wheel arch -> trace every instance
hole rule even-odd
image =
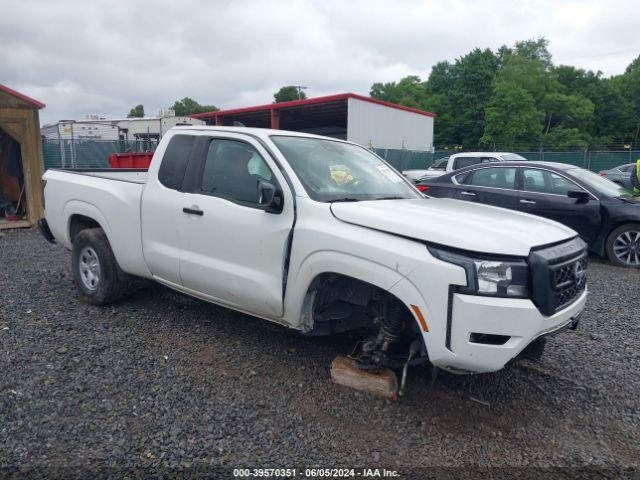
[[[73,246],[73,241],[79,232],[87,228],[93,228],[100,227],[104,232],[108,239],[110,239],[110,232],[109,225],[106,219],[99,209],[93,205],[86,202],[76,200],[72,200],[65,205],[64,210],[64,216],[67,220],[65,232],[66,237],[65,240],[69,248]]]
[[[298,269],[298,275],[293,283],[297,288],[287,291],[286,310],[291,317],[287,319],[294,327],[306,332],[312,330],[314,326],[313,312],[316,295],[331,282],[326,281],[338,278],[353,282],[357,285],[363,284],[396,298],[409,309],[411,305],[391,292],[392,288],[406,276],[386,266],[361,258],[338,252],[318,252],[306,258]]]

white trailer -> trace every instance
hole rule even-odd
[[[120,139],[129,141],[133,140],[148,139],[160,140],[165,133],[174,126],[190,126],[205,125],[204,121],[189,117],[172,115],[170,110],[168,115],[161,112],[157,117],[129,118],[117,119],[109,120],[119,129]]]

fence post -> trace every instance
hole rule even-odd
[[[588,153],[587,162],[587,169],[590,170],[591,170],[591,152],[589,149]]]
[[[588,149],[585,149],[583,159],[583,168],[587,168],[587,153]]]
[[[540,144],[539,151],[539,159],[540,161],[544,161],[544,153],[543,146],[544,145]]]

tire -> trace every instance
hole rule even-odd
[[[72,269],[75,284],[82,295],[83,300],[93,305],[106,305],[121,299],[127,289],[128,283],[119,279],[119,267],[104,231],[100,228],[84,229],[79,232],[73,242],[72,257]]]
[[[609,234],[606,244],[606,253],[611,263],[617,266],[628,268],[640,268],[640,224],[636,223],[630,223],[621,226],[615,229]]]

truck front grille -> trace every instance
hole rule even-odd
[[[532,276],[533,301],[544,315],[550,316],[568,306],[578,299],[586,287],[588,259],[586,249],[587,245],[579,237],[573,240],[554,246],[532,251],[529,258]]]
[[[580,296],[586,287],[588,259],[586,253],[577,259],[572,259],[570,262],[557,267],[552,266],[553,276],[554,309],[558,311],[569,305]]]

